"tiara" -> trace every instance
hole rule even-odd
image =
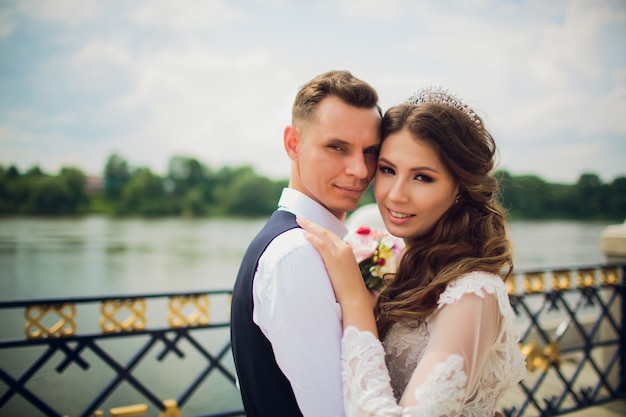
[[[416,91],[406,101],[407,104],[418,105],[428,103],[444,104],[460,111],[469,117],[470,120],[478,126],[480,126],[481,122],[475,112],[458,97],[446,89],[439,86],[429,86]]]

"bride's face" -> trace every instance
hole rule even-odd
[[[376,199],[385,225],[389,232],[401,238],[415,238],[426,234],[449,208],[455,203],[459,189],[454,179],[430,144],[413,136],[408,130],[405,129],[387,137],[382,144],[378,161],[378,169],[375,177],[374,188]]]

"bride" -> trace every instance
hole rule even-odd
[[[377,298],[366,289],[350,247],[333,234],[303,218],[298,219],[307,237],[323,258],[343,313],[342,372],[346,416],[446,416],[482,417],[495,415],[501,396],[525,376],[525,363],[518,347],[518,336],[514,328],[514,314],[510,305],[504,281],[512,272],[512,248],[507,236],[504,211],[497,199],[498,183],[492,176],[496,151],[495,142],[479,117],[456,97],[439,88],[427,88],[416,93],[405,103],[388,109],[382,121],[382,140],[374,186],[375,196],[385,225],[390,233],[404,239],[406,246],[395,276]]]

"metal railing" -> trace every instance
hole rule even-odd
[[[625,398],[626,342],[623,321],[625,313],[625,287],[626,263],[616,263],[518,272],[508,283],[510,300],[517,317],[521,333],[520,348],[526,357],[528,374],[502,401],[502,411],[505,416],[556,416],[584,408]]]
[[[230,350],[228,309],[230,302],[230,290],[189,293],[140,294],[58,299],[45,299],[1,302],[2,322],[13,324],[11,329],[4,328],[0,348],[0,379],[8,386],[0,398],[0,414],[14,415],[81,416],[104,415],[107,408],[115,416],[141,415],[137,412],[176,417],[196,396],[198,410],[214,410],[201,415],[214,417],[243,416]],[[6,337],[6,333],[13,335],[20,330],[22,325],[22,338]],[[25,320],[19,318],[20,311]]]
[[[1,415],[88,416],[131,416],[147,414],[174,417],[193,415],[211,417],[244,416],[237,388],[229,337],[230,290],[202,292],[118,295],[56,299],[43,299],[0,302],[0,382]],[[511,303],[516,313],[521,335],[520,348],[527,359],[528,375],[502,400],[501,409],[506,417],[552,416],[625,398],[626,336],[623,328],[626,263],[518,271],[507,282]]]

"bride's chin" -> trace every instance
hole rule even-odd
[[[398,228],[397,226],[390,222],[384,222],[385,227],[389,233],[396,237],[401,238],[405,238],[404,234],[401,228]]]

